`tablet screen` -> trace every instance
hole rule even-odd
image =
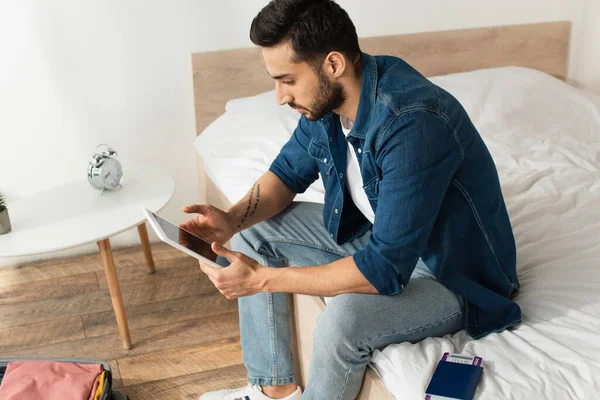
[[[170,240],[179,244],[212,261],[216,261],[217,255],[212,251],[210,243],[172,223],[153,213],[154,216],[161,228]]]

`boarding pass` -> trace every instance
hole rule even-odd
[[[477,356],[471,357],[463,355],[445,352],[442,357],[441,361],[463,364],[478,366],[481,366],[482,358]]]

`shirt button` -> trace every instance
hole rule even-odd
[[[333,234],[330,233],[330,237],[333,237]]]
[[[333,141],[333,137],[329,137],[329,142],[332,142]]]
[[[339,178],[343,178],[343,173],[340,173],[339,176]]]
[[[334,210],[336,214],[338,213],[338,209],[337,208]]]
[[[327,158],[324,158],[323,162],[324,160],[324,163],[327,163]]]
[[[362,152],[361,148],[358,148],[357,152],[358,150],[358,153],[362,153]]]

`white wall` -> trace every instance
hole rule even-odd
[[[575,86],[585,88],[600,93],[600,0],[576,0],[572,1],[561,1],[559,5],[559,13],[564,18],[573,21],[573,25],[569,69],[569,77],[568,81]]]
[[[175,179],[176,193],[164,212],[166,217],[178,222],[187,217],[180,211],[182,205],[199,202],[194,144],[195,132],[190,53],[251,46],[248,36],[250,22],[267,0],[181,0],[177,1],[139,0],[82,1],[78,0],[0,0],[0,190],[13,200],[33,194],[45,188],[74,179],[85,179],[87,161],[98,143],[107,142],[117,149],[124,164],[154,162],[168,169]],[[403,0],[338,0],[353,19],[360,36],[365,36],[569,19],[574,22],[569,81],[600,92],[600,29],[597,24],[600,13],[600,0],[507,0],[503,1],[459,0],[450,1],[422,0],[418,2]],[[134,229],[111,239],[114,247],[140,243]],[[44,257],[62,256],[97,251],[95,244],[72,250],[50,254]],[[0,266],[27,262],[33,258],[0,259]]]

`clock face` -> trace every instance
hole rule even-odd
[[[100,174],[106,188],[116,188],[120,183],[122,175],[122,168],[120,163],[114,159],[110,158],[104,161]]]

